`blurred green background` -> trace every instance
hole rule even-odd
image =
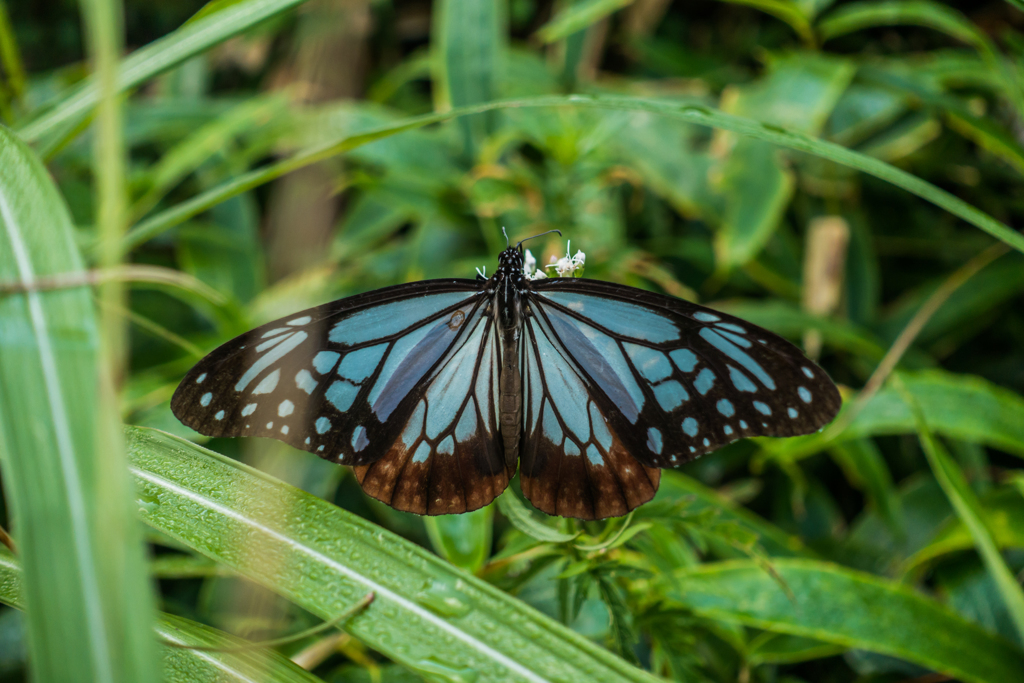
[[[1024,679],[1024,397],[1024,6],[1018,1],[665,0],[148,0],[0,1],[0,198],[9,235],[17,214],[39,277],[104,266],[124,287],[72,306],[65,325],[50,324],[58,357],[72,338],[88,339],[88,362],[118,387],[108,415],[93,406],[96,389],[42,362],[39,375],[64,387],[69,419],[128,429],[76,442],[82,464],[92,451],[114,454],[84,479],[85,503],[115,501],[85,537],[123,539],[132,558],[139,540],[102,519],[145,520],[148,566],[123,563],[140,588],[153,576],[161,639],[206,646],[294,634],[331,618],[372,589],[379,598],[344,633],[328,629],[267,650],[198,654],[151,644],[125,624],[152,620],[148,598],[122,606],[128,656],[67,644],[67,666],[86,680],[153,680],[122,661],[162,663],[165,680],[384,681],[653,680],[754,683],[1008,681]],[[540,516],[512,489],[496,504],[468,516],[427,519],[393,511],[363,496],[350,471],[273,441],[205,439],[178,424],[167,405],[178,380],[200,357],[238,333],[302,308],[394,283],[439,277],[471,277],[504,247],[503,226],[514,240],[555,228],[586,254],[586,275],[694,300],[746,318],[802,344],[842,388],[846,407],[834,425],[806,438],[742,440],[665,475],[658,497],[627,519],[585,524]],[[80,612],[55,587],[68,584],[61,548],[32,540],[30,524],[75,495],[72,486],[44,495],[30,483],[69,476],[69,461],[18,439],[42,424],[59,432],[64,413],[32,413],[44,382],[21,375],[15,352],[50,349],[30,334],[35,295],[44,307],[62,294],[0,291],[0,427],[5,501],[17,551],[1,558],[0,680],[70,680],[36,661],[65,647],[54,619],[72,631],[104,610],[120,581],[101,570],[95,593],[83,582]],[[0,284],[31,280],[12,238],[0,241]],[[138,494],[104,488],[126,452]],[[428,115],[510,99],[516,103],[453,119]],[[566,247],[558,237],[530,243],[544,263]],[[120,39],[128,56],[115,89],[113,60]],[[152,430],[162,430],[227,456],[223,460]],[[114,661],[102,676],[74,663]],[[33,616],[46,601],[51,619]]]

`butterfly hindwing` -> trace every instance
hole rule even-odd
[[[370,464],[356,467],[356,476],[366,493],[397,509],[422,514],[454,514],[475,510],[489,503],[507,487],[509,475],[506,470],[497,426],[498,346],[493,320],[479,306],[467,321],[465,342],[449,353],[418,393],[419,399],[398,438],[384,456]]]
[[[553,279],[535,283],[529,302],[530,311],[570,353],[590,395],[609,418],[610,428],[620,437],[627,451],[643,464],[654,467],[674,467],[744,436],[789,436],[814,432],[833,418],[841,404],[838,392],[828,376],[788,341],[745,321],[681,300],[608,283],[579,279]]]
[[[401,285],[315,307],[262,326],[224,344],[196,365],[186,376],[172,397],[171,410],[186,425],[208,436],[261,436],[274,438],[344,465],[366,465],[384,456],[399,438],[429,382],[447,357],[451,356],[467,340],[466,322],[483,308],[485,301],[477,282],[466,280],[443,280]]]
[[[563,344],[541,317],[534,315],[525,324],[521,361],[523,381],[523,429],[520,478],[523,493],[535,507],[549,514],[586,519],[597,519],[622,515],[653,498],[661,478],[659,469],[645,466],[630,454],[608,414],[610,403],[595,393],[593,385],[579,368],[574,356],[577,350]]]

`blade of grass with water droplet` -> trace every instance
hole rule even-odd
[[[421,548],[361,518],[234,461],[159,431],[127,428],[129,451],[141,495],[151,502],[142,516],[148,524],[327,620],[371,591],[377,596],[372,605],[346,623],[346,630],[374,649],[412,669],[434,676],[442,673],[474,678],[479,683],[514,681],[654,681],[653,677],[513,598]]]
[[[321,679],[305,671],[283,655],[265,649],[255,648],[247,651],[215,652],[193,650],[188,647],[215,648],[238,648],[246,646],[247,642],[212,628],[175,615],[161,614],[154,627],[155,635],[166,642],[175,643],[181,647],[163,647],[163,680],[167,683],[194,683],[198,681],[217,681],[223,683],[251,683],[256,680],[271,683],[320,683]],[[0,602],[24,611],[23,590],[23,572],[17,560],[4,549],[0,549]]]

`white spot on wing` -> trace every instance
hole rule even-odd
[[[286,417],[294,412],[294,403],[291,401],[286,399],[280,403],[278,409],[278,413],[280,417]]]
[[[286,324],[293,326],[300,326],[305,325],[311,322],[312,318],[309,315],[291,320]]]
[[[245,406],[241,412],[242,416],[249,416],[255,411],[257,407],[257,403],[250,403]]]
[[[254,395],[271,393],[277,386],[280,376],[280,368],[278,368],[264,378],[256,387],[252,392]]]
[[[303,330],[292,335],[286,340],[259,358],[243,375],[235,385],[235,391],[243,391],[252,380],[262,373],[265,369],[298,346],[309,337]]]
[[[208,392],[203,394],[200,400],[201,406],[206,407],[211,403],[212,399],[212,392]]]

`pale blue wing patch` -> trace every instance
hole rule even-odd
[[[598,321],[601,326],[613,333],[623,337],[657,343],[670,342],[679,339],[679,328],[671,319],[655,310],[641,305],[579,293],[559,291],[560,292],[539,292],[540,295],[590,320]]]

